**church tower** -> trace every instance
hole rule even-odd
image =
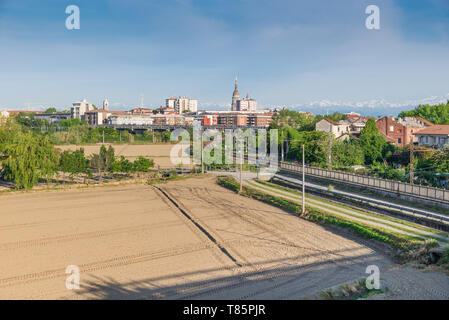
[[[232,111],[237,111],[237,101],[240,100],[240,97],[238,89],[237,80],[237,76],[235,79],[235,88],[233,94],[231,108]]]
[[[107,99],[106,98],[103,102],[103,109],[107,111],[109,110],[109,103]]]

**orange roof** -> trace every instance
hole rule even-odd
[[[434,125],[432,126],[431,126],[421,130],[414,135],[449,135],[449,125]]]
[[[322,118],[325,120],[330,123],[334,125],[338,125],[336,122],[329,118]]]
[[[13,111],[6,111],[10,114],[28,113],[33,113],[40,114],[44,112],[45,111],[23,111],[15,110]]]

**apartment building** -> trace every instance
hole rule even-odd
[[[84,116],[86,112],[94,110],[93,104],[90,103],[83,99],[84,100],[77,102],[72,103],[71,114],[72,119],[77,119],[84,120]]]
[[[248,93],[247,95],[244,99],[240,100],[237,100],[236,104],[238,105],[236,107],[237,111],[242,111],[253,112],[257,111],[258,104],[257,101],[249,97]]]
[[[181,114],[187,111],[193,112],[197,112],[198,108],[198,100],[186,97],[181,96],[179,97],[171,97],[167,99],[166,100],[166,107],[174,109],[175,113]]]
[[[95,126],[102,125],[106,123],[106,119],[108,118],[110,114],[107,110],[101,109],[95,109],[90,111],[86,111],[83,116],[83,119],[87,121],[90,126]]]

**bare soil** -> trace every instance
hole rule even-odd
[[[176,181],[154,187],[143,185],[132,185],[76,190],[29,193],[9,193],[0,196],[0,299],[300,299],[333,286],[366,276],[366,266],[376,264],[383,273],[396,266],[382,249],[350,236],[303,220],[282,210],[251,199],[241,197],[215,184],[214,176]],[[66,267],[74,264],[80,268],[80,290],[66,289]]]
[[[115,151],[115,156],[123,156],[131,161],[137,158],[138,156],[142,156],[153,159],[156,167],[159,166],[162,168],[167,168],[176,166],[170,161],[170,152],[174,144],[104,144],[107,146],[112,145]],[[95,144],[93,145],[68,145],[54,146],[62,151],[67,150],[74,150],[84,148],[85,156],[99,153],[100,148],[102,144]]]

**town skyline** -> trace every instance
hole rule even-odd
[[[380,30],[365,29],[366,8],[372,1],[349,1],[343,4],[325,0],[315,3],[283,0],[275,3],[250,1],[216,1],[213,6],[204,2],[186,1],[168,1],[158,5],[139,1],[127,4],[108,1],[77,1],[80,11],[81,26],[79,30],[66,30],[65,25],[67,1],[50,1],[43,5],[30,1],[6,1],[0,4],[0,42],[9,49],[0,52],[3,63],[0,84],[3,89],[0,108],[9,109],[43,105],[64,108],[74,101],[85,98],[91,101],[100,101],[107,96],[113,109],[139,105],[141,93],[145,96],[145,106],[162,106],[164,98],[175,94],[196,97],[203,109],[226,109],[230,107],[229,95],[234,77],[238,75],[242,88],[242,96],[248,93],[259,101],[261,108],[276,107],[326,109],[354,107],[353,111],[375,113],[390,108],[407,109],[429,100],[445,101],[449,94],[445,76],[449,70],[449,5],[442,0],[411,1],[393,1],[380,4]],[[171,19],[177,15],[184,19]]]
[[[428,97],[416,100],[408,100],[401,103],[394,103],[386,101],[382,99],[375,99],[364,101],[337,102],[325,99],[317,101],[311,101],[302,105],[265,105],[255,97],[259,104],[259,109],[280,109],[285,108],[296,111],[310,112],[316,115],[337,112],[345,113],[356,112],[364,116],[380,116],[384,115],[391,116],[396,116],[402,111],[407,111],[413,109],[419,105],[426,105],[424,104],[435,105],[449,101],[449,93],[444,95]],[[71,105],[74,101],[78,101],[87,100],[95,105],[100,105],[106,99],[111,100],[110,109],[115,111],[126,110],[141,106],[138,100],[135,104],[130,103],[128,105],[115,102],[106,95],[95,100],[84,97],[69,102],[65,105],[47,104],[18,104],[10,106],[0,105],[0,110],[9,110],[14,111],[18,110],[29,111],[44,111],[49,108],[55,108],[59,111],[70,109]],[[198,110],[210,111],[215,110],[220,111],[231,110],[231,103],[221,102],[223,103],[216,103],[204,102],[194,94],[193,97],[198,100]],[[158,108],[165,105],[165,101],[167,97],[161,97],[159,104],[151,104],[144,103],[142,107],[153,109]],[[168,97],[185,97],[185,95],[172,95]],[[141,99],[142,95],[139,95],[136,100]],[[241,96],[246,96],[246,93]]]

